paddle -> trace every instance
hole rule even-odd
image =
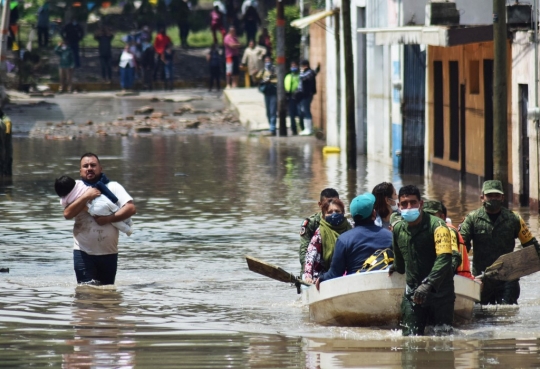
[[[297,288],[297,292],[300,293],[300,285],[311,286],[312,284],[306,282],[279,267],[260,260],[250,256],[246,255],[245,257],[248,265],[249,270],[254,272],[279,281],[287,283],[293,283]]]
[[[515,280],[521,277],[540,271],[540,260],[534,246],[529,246],[517,251],[502,255],[490,266],[484,272],[483,276],[494,280],[505,281]]]

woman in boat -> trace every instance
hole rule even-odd
[[[321,206],[322,215],[319,227],[314,234],[307,249],[305,267],[303,278],[306,282],[312,283],[317,279],[320,272],[329,271],[336,241],[339,235],[352,228],[351,225],[344,216],[345,207],[342,201],[337,198],[331,198]]]
[[[374,209],[376,211],[377,215],[375,222],[375,224],[386,229],[390,229],[390,216],[398,210],[398,197],[395,189],[392,183],[386,182],[382,182],[374,187],[372,193],[376,199]]]

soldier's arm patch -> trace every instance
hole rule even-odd
[[[452,254],[452,243],[451,236],[450,232],[448,228],[443,226],[440,226],[435,229],[434,235],[436,255],[439,255],[448,253]]]
[[[305,235],[307,228],[308,223],[309,225],[309,218],[306,218],[302,223],[300,232],[300,236],[301,236]]]
[[[520,222],[520,230],[518,234],[518,237],[521,243],[521,244],[525,244],[533,239],[533,235],[532,234],[528,228],[522,217],[518,215]]]
[[[453,230],[450,230],[451,240],[451,246],[453,251],[459,252],[459,249],[457,237],[457,232]]]

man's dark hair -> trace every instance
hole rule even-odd
[[[369,225],[373,225],[375,221],[371,218],[371,216],[367,218],[363,218],[362,216],[358,215],[353,217],[355,227],[360,225],[365,226]]]
[[[309,68],[310,66],[309,61],[305,59],[301,61],[300,64],[301,66],[305,66]]]
[[[99,164],[100,162],[100,161],[97,155],[93,153],[89,152],[88,152],[84,154],[83,154],[80,159],[81,160],[86,157],[95,157],[97,160]]]
[[[335,189],[331,188],[326,188],[320,192],[320,201],[323,201],[324,198],[328,199],[332,198],[336,198],[339,199],[339,195],[337,191]]]
[[[67,196],[73,189],[75,186],[76,181],[72,178],[67,176],[61,176],[55,180],[55,190],[58,196],[61,197]]]
[[[412,185],[406,185],[408,186],[401,187],[399,191],[398,198],[399,199],[401,199],[402,196],[408,196],[413,195],[417,196],[418,200],[422,200],[419,189],[416,186]]]

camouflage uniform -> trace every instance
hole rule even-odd
[[[406,289],[401,303],[402,321],[402,332],[403,336],[423,334],[426,324],[439,325],[452,325],[455,299],[453,278],[452,261],[451,234],[444,221],[427,213],[422,211],[420,224],[411,228],[407,222],[403,220],[395,224],[393,232],[394,270],[402,274],[406,272]],[[419,305],[413,302],[413,296],[417,287],[426,281],[433,287],[424,304]]]
[[[474,249],[473,266],[473,275],[478,276],[501,255],[513,252],[515,245],[515,239],[518,238],[524,247],[535,245],[537,252],[540,246],[529,230],[521,216],[505,208],[501,208],[498,218],[493,222],[483,207],[468,214],[459,228],[461,234],[469,251],[472,243]],[[481,298],[481,304],[498,303],[516,304],[520,294],[519,280],[505,282],[490,280],[484,277]]]
[[[460,239],[458,231],[454,229],[449,227],[451,234],[452,258],[452,270],[456,271],[459,266],[461,265],[462,261],[462,257],[459,251],[458,239]],[[425,201],[423,207],[424,212],[428,213],[431,215],[436,216],[437,212],[443,213],[442,203],[438,201]]]
[[[299,259],[301,266],[301,275],[303,275],[306,255],[307,249],[312,238],[315,232],[319,227],[322,215],[321,212],[318,212],[305,219],[302,223],[300,233],[300,238]]]

